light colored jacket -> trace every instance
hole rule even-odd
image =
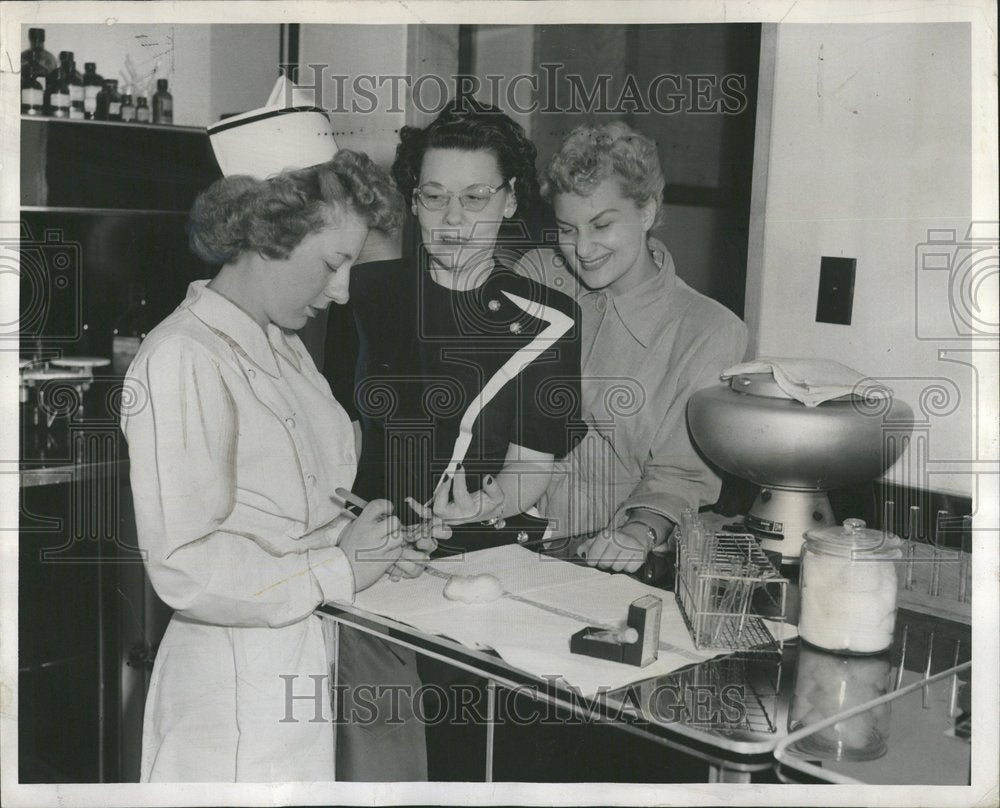
[[[322,601],[353,601],[354,579],[345,554],[335,545],[347,520],[331,497],[336,487],[350,488],[357,470],[352,426],[297,336],[270,325],[266,332],[240,309],[200,281],[192,284],[183,304],[147,336],[128,373],[122,428],[128,442],[139,541],[154,590],[176,612],[158,650],[146,706],[142,758],[142,780],[204,781],[333,780],[333,737],[326,679],[318,690],[309,676],[329,673],[321,620],[311,613]],[[326,723],[309,722],[317,710],[312,701],[288,701],[289,680],[295,696],[318,693]]]
[[[722,481],[697,453],[687,429],[686,408],[691,393],[719,382],[720,371],[743,359],[747,344],[746,325],[724,306],[692,289],[677,276],[671,256],[658,241],[649,242],[660,273],[618,296],[603,290],[592,291],[579,282],[556,250],[536,250],[523,257],[517,270],[572,296],[580,305],[582,321],[582,410],[589,432],[571,454],[559,463],[538,509],[554,523],[554,536],[579,536],[625,523],[629,509],[646,508],[679,523],[683,510],[716,502]]]

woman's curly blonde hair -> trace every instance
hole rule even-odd
[[[662,211],[662,196],[665,183],[655,142],[620,121],[597,125],[585,124],[577,127],[564,139],[558,152],[551,158],[541,176],[541,193],[550,203],[557,194],[570,193],[587,196],[602,182],[611,177],[618,179],[623,196],[633,200],[639,207],[653,199],[657,206],[656,224],[660,223]]]

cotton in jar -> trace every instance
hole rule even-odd
[[[829,527],[806,531],[802,559],[799,631],[802,639],[817,647],[844,653],[868,654],[884,651],[892,644],[896,613],[897,581],[896,561],[901,557],[900,540],[891,534],[867,529],[864,520],[848,518],[841,527]]]

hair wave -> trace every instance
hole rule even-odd
[[[187,228],[191,248],[201,259],[211,264],[226,264],[245,252],[253,251],[272,259],[286,259],[305,237],[339,221],[348,210],[359,216],[370,228],[388,232],[397,229],[402,219],[402,201],[388,173],[363,153],[341,149],[330,161],[311,167],[283,172],[264,181],[248,176],[231,176],[220,179],[197,197],[190,214]]]
[[[603,181],[613,177],[618,179],[623,195],[641,206],[652,200],[657,204],[657,224],[662,215],[662,199],[665,182],[655,141],[619,121],[599,125],[585,124],[577,127],[564,139],[558,151],[550,160],[542,174],[540,186],[542,196],[551,202],[557,194],[570,193],[587,196]]]

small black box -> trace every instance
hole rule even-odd
[[[608,629],[597,626],[589,626],[573,634],[570,640],[570,652],[635,666],[644,667],[653,662],[658,656],[659,629],[662,606],[662,599],[652,595],[647,595],[630,603],[626,627],[635,629],[638,633],[638,638],[635,642],[629,643],[608,639],[593,639],[594,635],[607,637]]]

